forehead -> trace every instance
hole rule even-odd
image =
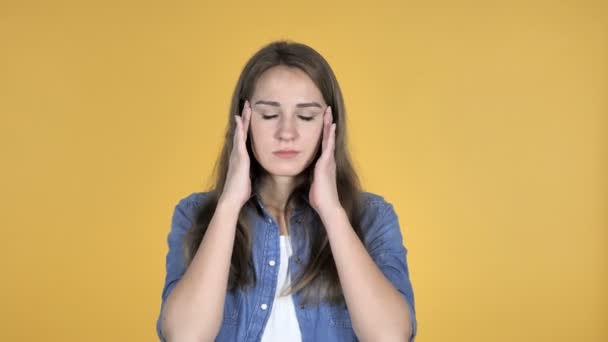
[[[324,103],[322,94],[310,77],[303,71],[298,68],[280,65],[271,68],[262,73],[256,82],[252,99],[258,99],[276,101],[280,102],[284,104],[291,102],[316,101],[320,103]]]

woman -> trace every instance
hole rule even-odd
[[[176,205],[168,238],[169,250],[166,261],[167,273],[162,294],[161,310],[157,323],[157,332],[161,340],[174,341],[413,341],[416,331],[414,300],[398,219],[392,205],[378,195],[362,191],[349,157],[346,141],[345,109],[339,85],[330,66],[320,54],[307,45],[279,40],[265,46],[249,60],[241,74],[233,94],[224,146],[216,168],[217,179],[212,191],[190,194]]]

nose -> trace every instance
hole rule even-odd
[[[294,139],[298,136],[295,120],[287,117],[282,117],[279,121],[278,129],[277,132],[277,136],[279,140],[284,140],[289,141]]]

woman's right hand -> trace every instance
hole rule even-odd
[[[233,144],[229,160],[229,165],[226,179],[223,190],[219,201],[223,203],[228,203],[228,205],[238,205],[239,210],[250,197],[251,193],[250,164],[250,160],[246,146],[247,137],[251,115],[251,108],[248,100],[243,107],[241,116],[235,115],[236,126],[233,138]]]

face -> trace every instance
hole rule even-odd
[[[255,157],[265,170],[273,176],[295,176],[302,172],[313,160],[320,145],[323,123],[323,114],[327,106],[320,91],[306,73],[299,69],[285,66],[276,66],[267,70],[258,78],[253,95],[250,99],[252,114],[250,122],[250,132],[253,152]],[[292,154],[282,153],[279,151],[296,151]]]

